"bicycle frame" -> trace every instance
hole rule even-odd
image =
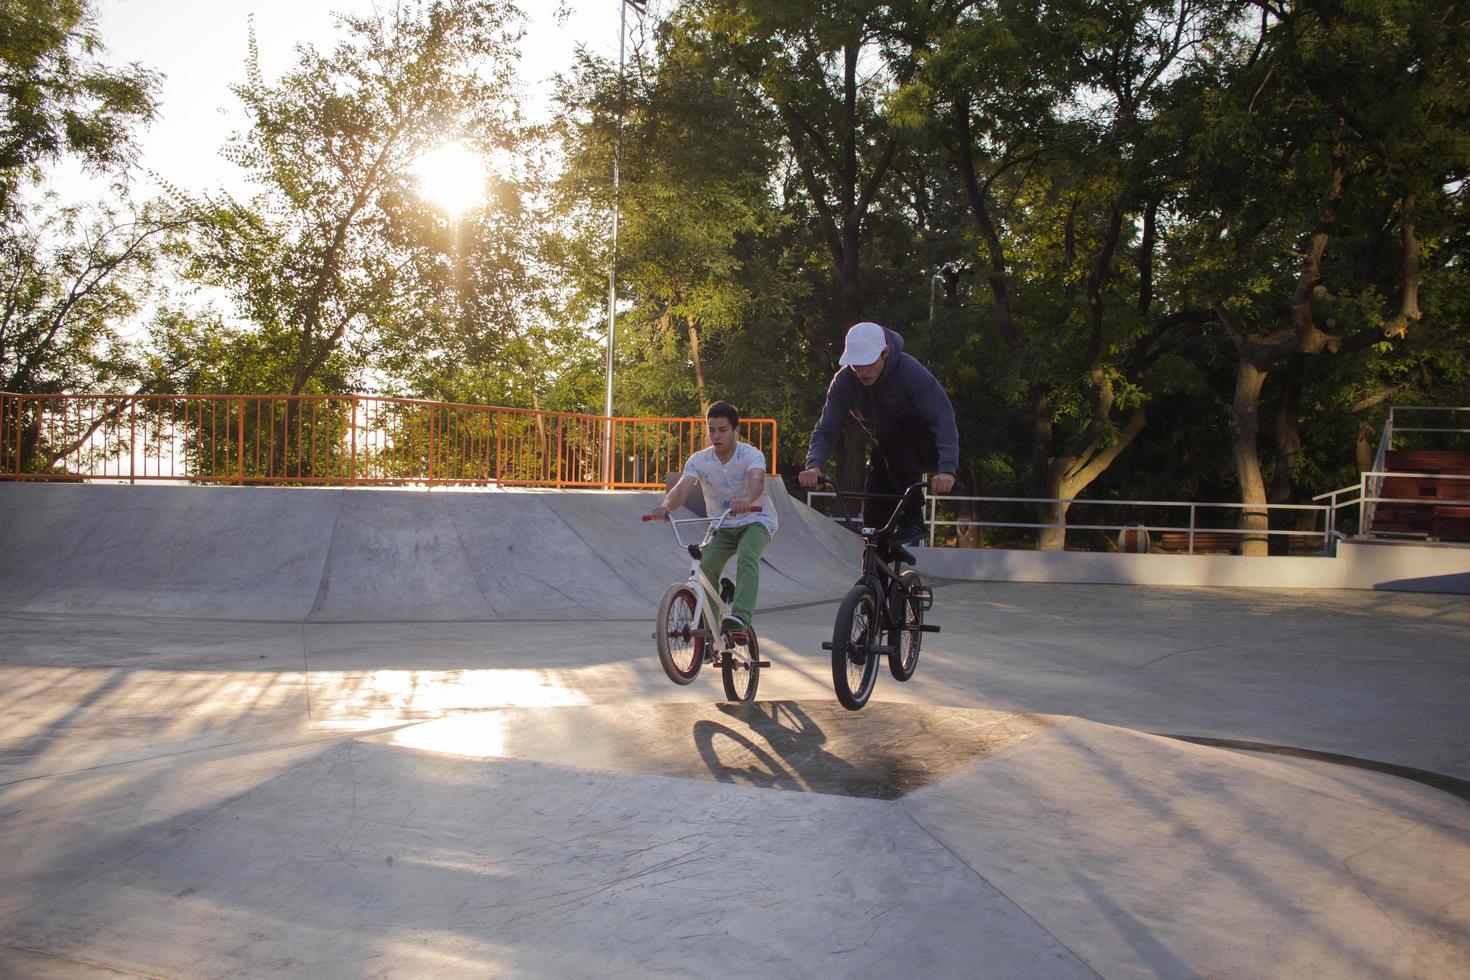
[[[708,643],[717,643],[720,636],[719,621],[730,610],[720,595],[719,590],[702,571],[701,564],[704,548],[708,546],[731,513],[727,510],[717,517],[675,518],[671,516],[664,518],[672,527],[676,541],[691,554],[691,564],[687,582],[696,592],[695,620],[704,624],[702,634]],[[680,525],[705,524],[706,530],[702,540],[697,544],[686,542],[680,532]]]
[[[829,481],[823,481],[833,489],[843,511],[845,523],[864,538],[861,580],[868,583],[880,608],[889,616],[888,601],[889,584],[897,582],[902,589],[901,574],[881,554],[882,546],[894,532],[900,516],[913,494],[930,487],[928,479],[911,484],[900,495],[859,492],[845,493]],[[853,520],[845,499],[849,496],[861,499],[898,499],[887,523],[882,528],[858,527]]]

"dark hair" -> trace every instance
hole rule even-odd
[[[723,401],[716,401],[710,405],[706,413],[706,419],[727,418],[732,428],[738,428],[739,422],[739,414],[736,408],[727,402]]]

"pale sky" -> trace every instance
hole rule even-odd
[[[244,127],[245,118],[228,86],[244,79],[248,20],[253,14],[262,70],[268,79],[277,76],[294,62],[294,45],[305,42],[329,51],[335,42],[332,12],[370,12],[376,5],[370,0],[97,0],[100,34],[107,47],[103,62],[116,65],[135,61],[164,74],[158,119],[141,134],[142,166],[195,193],[220,187],[240,191],[237,171],[218,153],[231,133]],[[530,117],[544,116],[552,75],[568,68],[574,47],[580,42],[595,54],[617,59],[620,0],[520,0],[528,22],[519,69],[526,86],[523,106]],[[50,183],[64,199],[100,194],[73,166],[63,166]],[[140,177],[141,197],[157,193],[146,177]],[[635,26],[635,13],[628,10],[629,48]],[[561,23],[554,14],[559,5],[571,10]],[[377,0],[379,9],[393,0]]]

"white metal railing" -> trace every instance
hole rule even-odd
[[[1359,510],[1359,534],[1364,533],[1362,500],[1365,483],[1361,478],[1358,483],[1312,497],[1313,502],[1327,500],[1326,528],[1326,533],[1329,540],[1343,536],[1339,530],[1337,516],[1339,511],[1356,506]],[[1358,496],[1345,500],[1339,498],[1350,493]]]
[[[1064,536],[1067,531],[1122,531],[1139,525],[1135,523],[1105,524],[1067,522],[1064,508],[1058,505],[1079,506],[1178,508],[1188,510],[1187,523],[1170,525],[1147,525],[1148,534],[1174,532],[1186,534],[1186,553],[1194,554],[1197,534],[1227,534],[1240,536],[1315,537],[1323,539],[1324,547],[1333,530],[1333,506],[1320,504],[1259,504],[1139,500],[1103,500],[1079,498],[1050,498],[940,495],[929,494],[926,503],[929,513],[929,546],[937,546],[937,527],[982,527],[1043,530],[1055,529]],[[1235,527],[1199,526],[1199,510],[1229,509],[1268,513],[1272,511],[1311,511],[1321,515],[1321,528],[1316,530],[1274,529],[1250,529]],[[1058,519],[1052,522],[1029,522],[938,519],[938,507],[941,502],[1010,503],[1034,506],[1051,505],[1057,507]],[[816,498],[836,498],[834,491],[809,491],[807,501],[810,506]],[[845,520],[841,514],[831,518],[840,522]]]

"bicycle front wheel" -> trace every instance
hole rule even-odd
[[[922,586],[920,576],[913,569],[902,572],[902,588],[895,584],[890,602],[894,622],[887,633],[888,643],[893,649],[889,656],[890,674],[900,682],[908,681],[915,671],[919,656],[922,635],[923,613],[922,601],[915,590]]]
[[[872,650],[879,633],[878,609],[870,589],[865,586],[854,586],[844,598],[836,616],[831,647],[834,688],[840,703],[849,710],[857,710],[863,707],[871,695],[877,677],[878,657]]]
[[[727,700],[750,702],[754,700],[758,686],[760,669],[759,665],[760,657],[757,637],[753,628],[747,627],[747,645],[727,651],[722,658],[722,677]]]
[[[693,681],[703,664],[706,638],[698,634],[699,623],[695,620],[696,598],[692,589],[686,585],[675,583],[668,588],[660,599],[657,615],[654,636],[660,661],[667,676],[676,684],[686,685]]]

